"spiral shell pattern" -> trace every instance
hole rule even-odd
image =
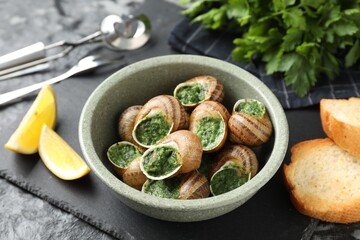
[[[195,107],[199,104],[204,101],[211,100],[213,101],[222,102],[224,98],[224,87],[223,85],[219,80],[212,76],[206,75],[201,75],[203,76],[198,76],[188,80],[182,83],[178,84],[174,91],[174,95],[175,97],[177,93],[182,87],[197,83],[203,86],[206,90],[205,94],[205,98],[201,101],[197,103],[187,104],[183,104],[183,107],[184,105],[186,109],[191,109]]]
[[[256,156],[254,152],[250,148],[243,145],[233,144],[235,145],[230,145],[224,148],[219,152],[217,154],[215,157],[216,159],[214,163],[211,168],[210,175],[210,177],[216,172],[228,161],[232,161],[239,166],[247,173],[251,173],[251,178],[255,176],[257,174],[258,170],[258,161]]]
[[[181,180],[179,192],[179,199],[196,199],[205,198],[209,196],[210,192],[209,182],[208,182],[207,178],[196,171],[193,171],[183,175]]]
[[[234,113],[230,118],[228,123],[229,127],[229,140],[235,143],[244,144],[248,146],[258,146],[268,141],[272,133],[272,124],[270,118],[266,112],[263,117],[259,118],[249,115],[245,113]]]
[[[170,95],[160,95],[151,99],[142,107],[137,116],[135,120],[135,125],[142,119],[148,115],[152,110],[156,109],[162,112],[166,117],[169,121],[173,122],[172,132],[182,129],[185,129],[188,125],[189,117],[184,108],[179,102],[176,98]]]
[[[194,118],[196,118],[196,116],[202,112],[212,112],[216,111],[220,113],[226,122],[228,122],[230,115],[229,111],[227,110],[225,106],[218,102],[214,101],[205,101],[197,106],[192,112],[190,116],[190,123],[194,121]]]

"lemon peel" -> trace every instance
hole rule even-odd
[[[35,100],[27,112],[24,116],[17,128],[11,136],[8,141],[4,146],[5,148],[21,154],[33,154],[38,151],[38,147],[39,139],[42,127],[45,123],[48,127],[54,128],[56,121],[57,110],[56,101],[56,97],[52,87],[49,85],[45,85],[40,91],[37,96]]]
[[[39,143],[39,154],[46,167],[55,175],[61,179],[66,180],[72,180],[80,178],[89,173],[90,169],[86,163],[75,151],[64,139],[48,126],[44,125],[41,132]]]

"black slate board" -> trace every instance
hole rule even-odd
[[[291,239],[310,238],[313,230],[312,225],[316,226],[317,222],[298,213],[291,204],[287,193],[283,185],[280,171],[249,201],[237,209],[223,216],[202,222],[188,223],[165,222],[148,217],[136,212],[122,204],[99,180],[93,173],[79,180],[68,182],[60,180],[54,176],[45,168],[38,155],[24,156],[0,148],[0,175],[10,181],[61,208],[88,222],[115,237],[123,239]],[[56,130],[77,152],[81,153],[78,138],[78,122],[83,105],[90,94],[114,69],[85,76],[77,77],[54,86],[55,91],[58,98],[58,122]],[[142,49],[132,52],[125,53],[127,62],[131,63],[154,56],[164,55],[174,53],[167,44],[169,33],[181,18],[179,8],[172,4],[156,0],[147,0],[138,11],[146,14],[150,17],[153,27],[153,35],[148,45]],[[290,146],[299,141],[324,136],[320,123],[318,107],[297,110],[287,111],[290,128]],[[1,146],[5,143],[34,99],[30,97],[25,101],[7,106],[0,109],[0,126]],[[288,154],[285,161],[289,160]]]

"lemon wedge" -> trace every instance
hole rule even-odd
[[[77,179],[87,174],[91,170],[86,163],[68,144],[64,139],[59,136],[56,132],[46,125],[44,125],[41,132],[39,144],[39,153],[42,160],[47,168],[55,175],[61,179],[66,180],[72,180]]]
[[[56,98],[53,90],[50,85],[45,85],[40,91],[35,100],[21,121],[18,127],[8,140],[4,147],[15,152],[23,154],[35,154],[38,150],[39,138],[43,124],[47,124],[49,127],[54,128],[56,121],[56,114],[57,110],[56,103]]]

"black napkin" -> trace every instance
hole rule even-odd
[[[252,73],[265,83],[277,97],[284,108],[289,109],[309,106],[317,104],[323,98],[346,98],[355,96],[360,97],[360,64],[350,69],[342,68],[338,77],[332,82],[324,76],[321,76],[317,83],[306,96],[302,97],[297,96],[295,92],[289,87],[285,85],[281,74],[267,75],[265,70],[265,66],[262,62],[256,65],[250,63],[249,64],[231,61],[231,52],[235,46],[232,41],[235,37],[232,33],[223,31],[217,31],[205,29],[198,23],[192,23],[188,18],[184,18],[181,22],[176,25],[169,38],[169,45],[177,51],[182,53],[204,55],[220,59],[231,62]]]

